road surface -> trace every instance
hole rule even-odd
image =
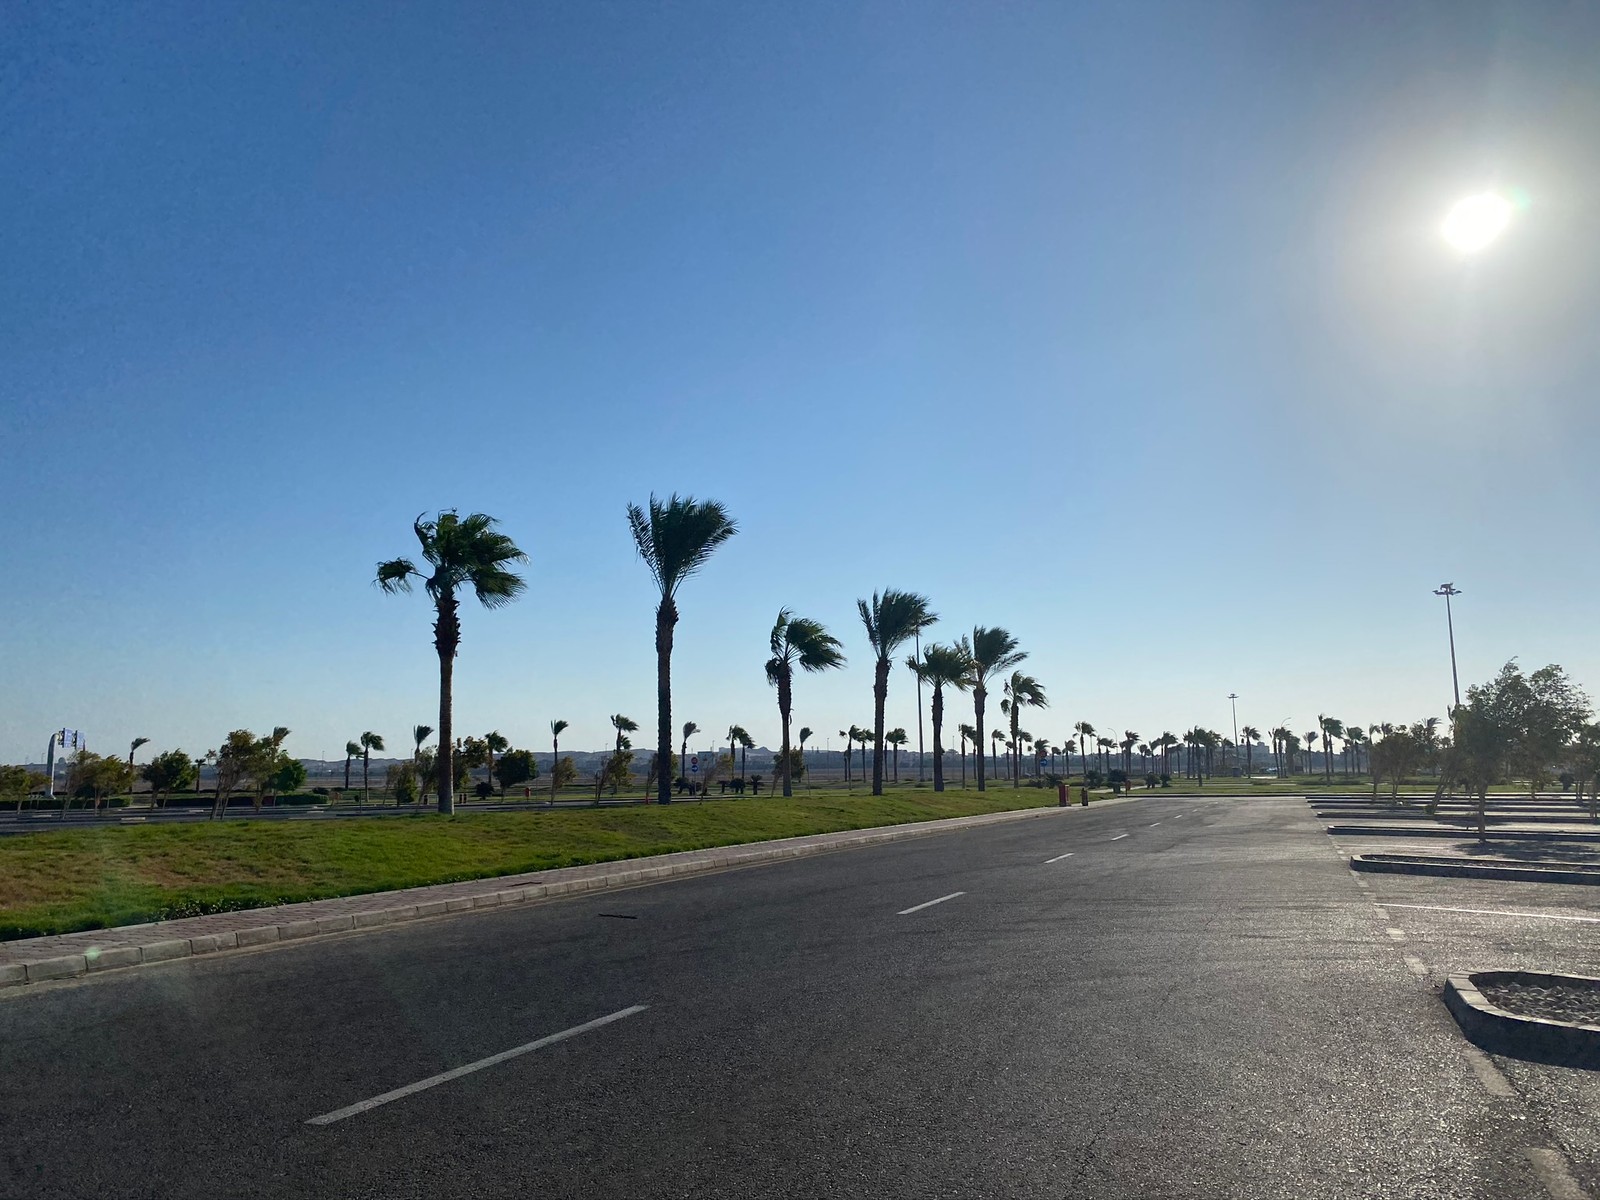
[[[1480,885],[1522,910],[1551,904],[1499,884],[1373,876],[1362,889],[1303,800],[1154,797],[1133,803],[632,889],[26,988],[0,999],[0,1195],[38,1197],[1131,1197],[1538,1197],[1600,1184],[1590,1076],[1490,1059],[1464,1042],[1436,994],[1444,972],[1526,954],[1593,960],[1597,926],[1375,906],[1390,887],[1406,902],[1488,910]]]

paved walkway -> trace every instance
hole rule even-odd
[[[1048,807],[776,840],[294,904],[0,943],[0,987],[77,976],[92,972],[342,932],[470,910],[511,905],[587,890],[627,886],[677,876],[778,860],[1004,822],[1044,818],[1081,809]],[[1096,809],[1130,800],[1096,801]]]

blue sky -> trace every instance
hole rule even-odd
[[[1318,711],[1365,723],[1442,714],[1450,682],[1437,583],[1455,580],[1463,679],[1482,679],[1513,654],[1600,686],[1593,626],[1600,237],[1600,9],[1536,4],[937,4],[13,4],[0,19],[0,483],[10,519],[0,525],[0,761],[39,756],[51,727],[79,725],[97,746],[214,747],[232,727],[291,726],[296,754],[333,756],[351,735],[434,723],[435,670],[425,602],[377,594],[372,565],[412,549],[411,518],[444,507],[492,512],[531,555],[529,596],[499,613],[468,608],[457,676],[457,726],[544,747],[551,717],[570,720],[572,747],[598,746],[616,710],[654,726],[651,586],[626,534],[624,504],[674,490],[723,499],[743,530],[682,594],[674,717],[777,742],[776,706],[761,672],[766,634],[780,605],[828,622],[847,644],[851,669],[799,685],[795,718],[827,735],[871,715],[871,676],[854,600],[889,585],[928,593],[949,637],[980,622],[1016,631],[1053,702],[1029,727],[1059,741],[1079,719],[1150,735],[1199,723],[1226,730],[1231,690],[1242,722],[1309,728]],[[1463,261],[1436,233],[1448,205],[1487,186],[1520,191],[1527,206],[1491,251]],[[914,692],[904,671],[890,685],[890,723],[914,723]]]

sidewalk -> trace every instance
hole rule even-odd
[[[623,860],[509,876],[314,901],[115,928],[0,942],[0,988],[273,943],[323,936],[476,909],[496,908],[591,890],[611,888],[990,825],[1047,817],[1080,810],[1053,806],[858,830],[853,830]],[[1097,801],[1094,807],[1131,802],[1125,799]]]

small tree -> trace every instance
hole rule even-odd
[[[165,793],[182,790],[190,785],[198,776],[197,766],[187,753],[178,748],[157,755],[144,765],[141,773],[151,788],[150,808],[155,809]]]
[[[269,778],[269,785],[274,795],[279,796],[288,795],[300,792],[305,786],[307,779],[307,769],[299,760],[285,755],[276,769]]]
[[[512,787],[521,785],[537,777],[538,771],[536,762],[532,751],[524,749],[517,750],[507,749],[502,752],[493,769],[495,777],[500,784],[503,792]]]
[[[133,768],[121,759],[103,756],[83,749],[75,758],[69,776],[68,789],[73,796],[92,800],[97,812],[107,797],[131,788],[134,778]]]
[[[414,763],[397,763],[390,766],[386,773],[386,785],[396,799],[397,804],[409,804],[417,800],[419,795],[418,770]]]
[[[579,772],[571,756],[564,756],[555,762],[552,769],[552,796],[557,789],[571,785],[578,777]]]

